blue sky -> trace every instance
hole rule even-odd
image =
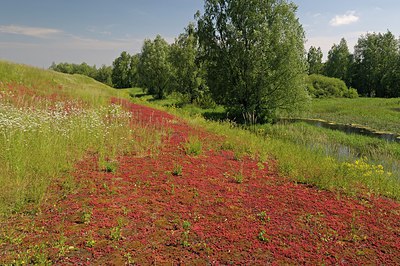
[[[103,64],[110,65],[115,58],[124,50],[133,53],[138,53],[145,38],[153,38],[160,33],[167,41],[172,42],[175,38],[193,18],[195,12],[202,9],[203,0],[34,0],[0,0],[0,59],[33,65],[46,68],[53,62],[67,62],[78,63],[85,62],[99,66]],[[400,20],[397,16],[400,11],[400,0],[293,0],[299,7],[297,14],[305,30],[307,38],[306,49],[311,45],[321,47],[326,55],[333,43],[338,43],[342,37],[346,38],[351,49],[357,41],[359,36],[368,32],[385,32],[389,29],[398,37],[400,33]]]

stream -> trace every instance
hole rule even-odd
[[[278,123],[286,123],[303,122],[314,126],[336,130],[344,132],[348,134],[356,134],[383,139],[389,142],[395,142],[400,143],[400,135],[398,134],[386,132],[382,132],[367,128],[359,125],[347,124],[343,124],[335,123],[317,119],[306,119],[296,118],[294,119],[281,119]]]
[[[282,119],[277,123],[283,124],[287,124],[299,122],[307,123],[307,124],[318,127],[341,131],[347,134],[355,134],[372,137],[384,140],[391,143],[400,143],[400,135],[392,133],[376,131],[359,125],[343,124],[339,124],[317,119]],[[323,149],[327,156],[333,156],[343,161],[356,159],[363,156],[360,154],[351,147],[346,145],[336,143],[331,145],[323,144],[316,142],[311,143],[303,144],[307,145],[309,149],[316,150]],[[390,171],[400,178],[400,163],[398,160],[388,157],[381,157],[373,159],[374,163],[385,165],[385,169]]]

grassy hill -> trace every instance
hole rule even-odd
[[[7,214],[24,209],[27,204],[39,204],[48,186],[53,178],[68,173],[75,162],[83,158],[88,150],[99,153],[104,158],[111,156],[122,146],[121,138],[127,135],[130,130],[129,126],[121,126],[121,121],[129,122],[120,107],[111,104],[110,97],[124,97],[126,92],[116,90],[84,76],[78,75],[68,75],[26,66],[0,61],[0,128],[1,132],[0,141],[1,150],[0,155],[0,187],[4,188],[0,192],[0,214]],[[113,117],[107,121],[103,119],[111,113]]]

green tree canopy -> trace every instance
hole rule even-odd
[[[112,86],[112,67],[110,66],[102,65],[97,71],[95,79],[98,81],[108,85],[108,86]]]
[[[389,30],[386,34],[376,33],[370,33],[360,37],[355,47],[354,58],[354,87],[356,87],[361,94],[370,96],[387,97],[399,97],[400,95],[399,89],[400,77],[398,70],[399,70],[399,42]]]
[[[334,44],[331,49],[328,53],[328,59],[325,65],[325,76],[332,77],[340,79],[344,81],[348,84],[350,83],[350,79],[349,72],[351,65],[351,55],[346,41],[343,37],[339,44]]]
[[[292,3],[282,0],[205,0],[204,15],[197,14],[199,40],[206,64],[208,84],[216,100],[227,107],[229,111],[241,115],[247,120],[267,120],[274,117],[279,110],[291,111],[300,106],[307,98],[304,79],[306,73],[307,65],[304,54],[304,32],[295,14],[297,7]]]
[[[135,54],[131,56],[131,58],[129,70],[130,82],[132,87],[137,86],[139,86],[139,80],[138,67],[140,59],[140,54]]]
[[[171,89],[173,80],[173,72],[172,65],[170,61],[170,46],[159,34],[153,41],[146,39],[143,45],[138,67],[139,83],[148,90],[148,92],[158,99],[163,99]]]
[[[194,24],[189,24],[184,33],[180,34],[171,47],[171,60],[174,70],[175,80],[174,84],[175,90],[187,96],[191,104],[199,97],[200,91],[205,86],[203,78],[204,74],[198,59],[198,39],[195,30]]]
[[[307,54],[307,60],[309,67],[309,74],[322,74],[324,65],[323,65],[322,61],[323,55],[322,51],[320,47],[317,48],[313,46],[311,46]]]
[[[131,78],[130,74],[131,58],[130,54],[125,51],[123,51],[119,57],[115,59],[113,63],[112,78],[112,82],[115,88],[127,88],[131,87]]]

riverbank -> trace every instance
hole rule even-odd
[[[301,114],[299,118],[308,119],[321,119],[327,121],[332,121],[336,123],[343,124],[360,125],[360,126],[380,132],[390,132],[396,134],[400,134],[400,99],[398,98],[389,99],[377,98],[357,98],[353,99],[333,98],[327,99],[313,99],[310,110]]]

